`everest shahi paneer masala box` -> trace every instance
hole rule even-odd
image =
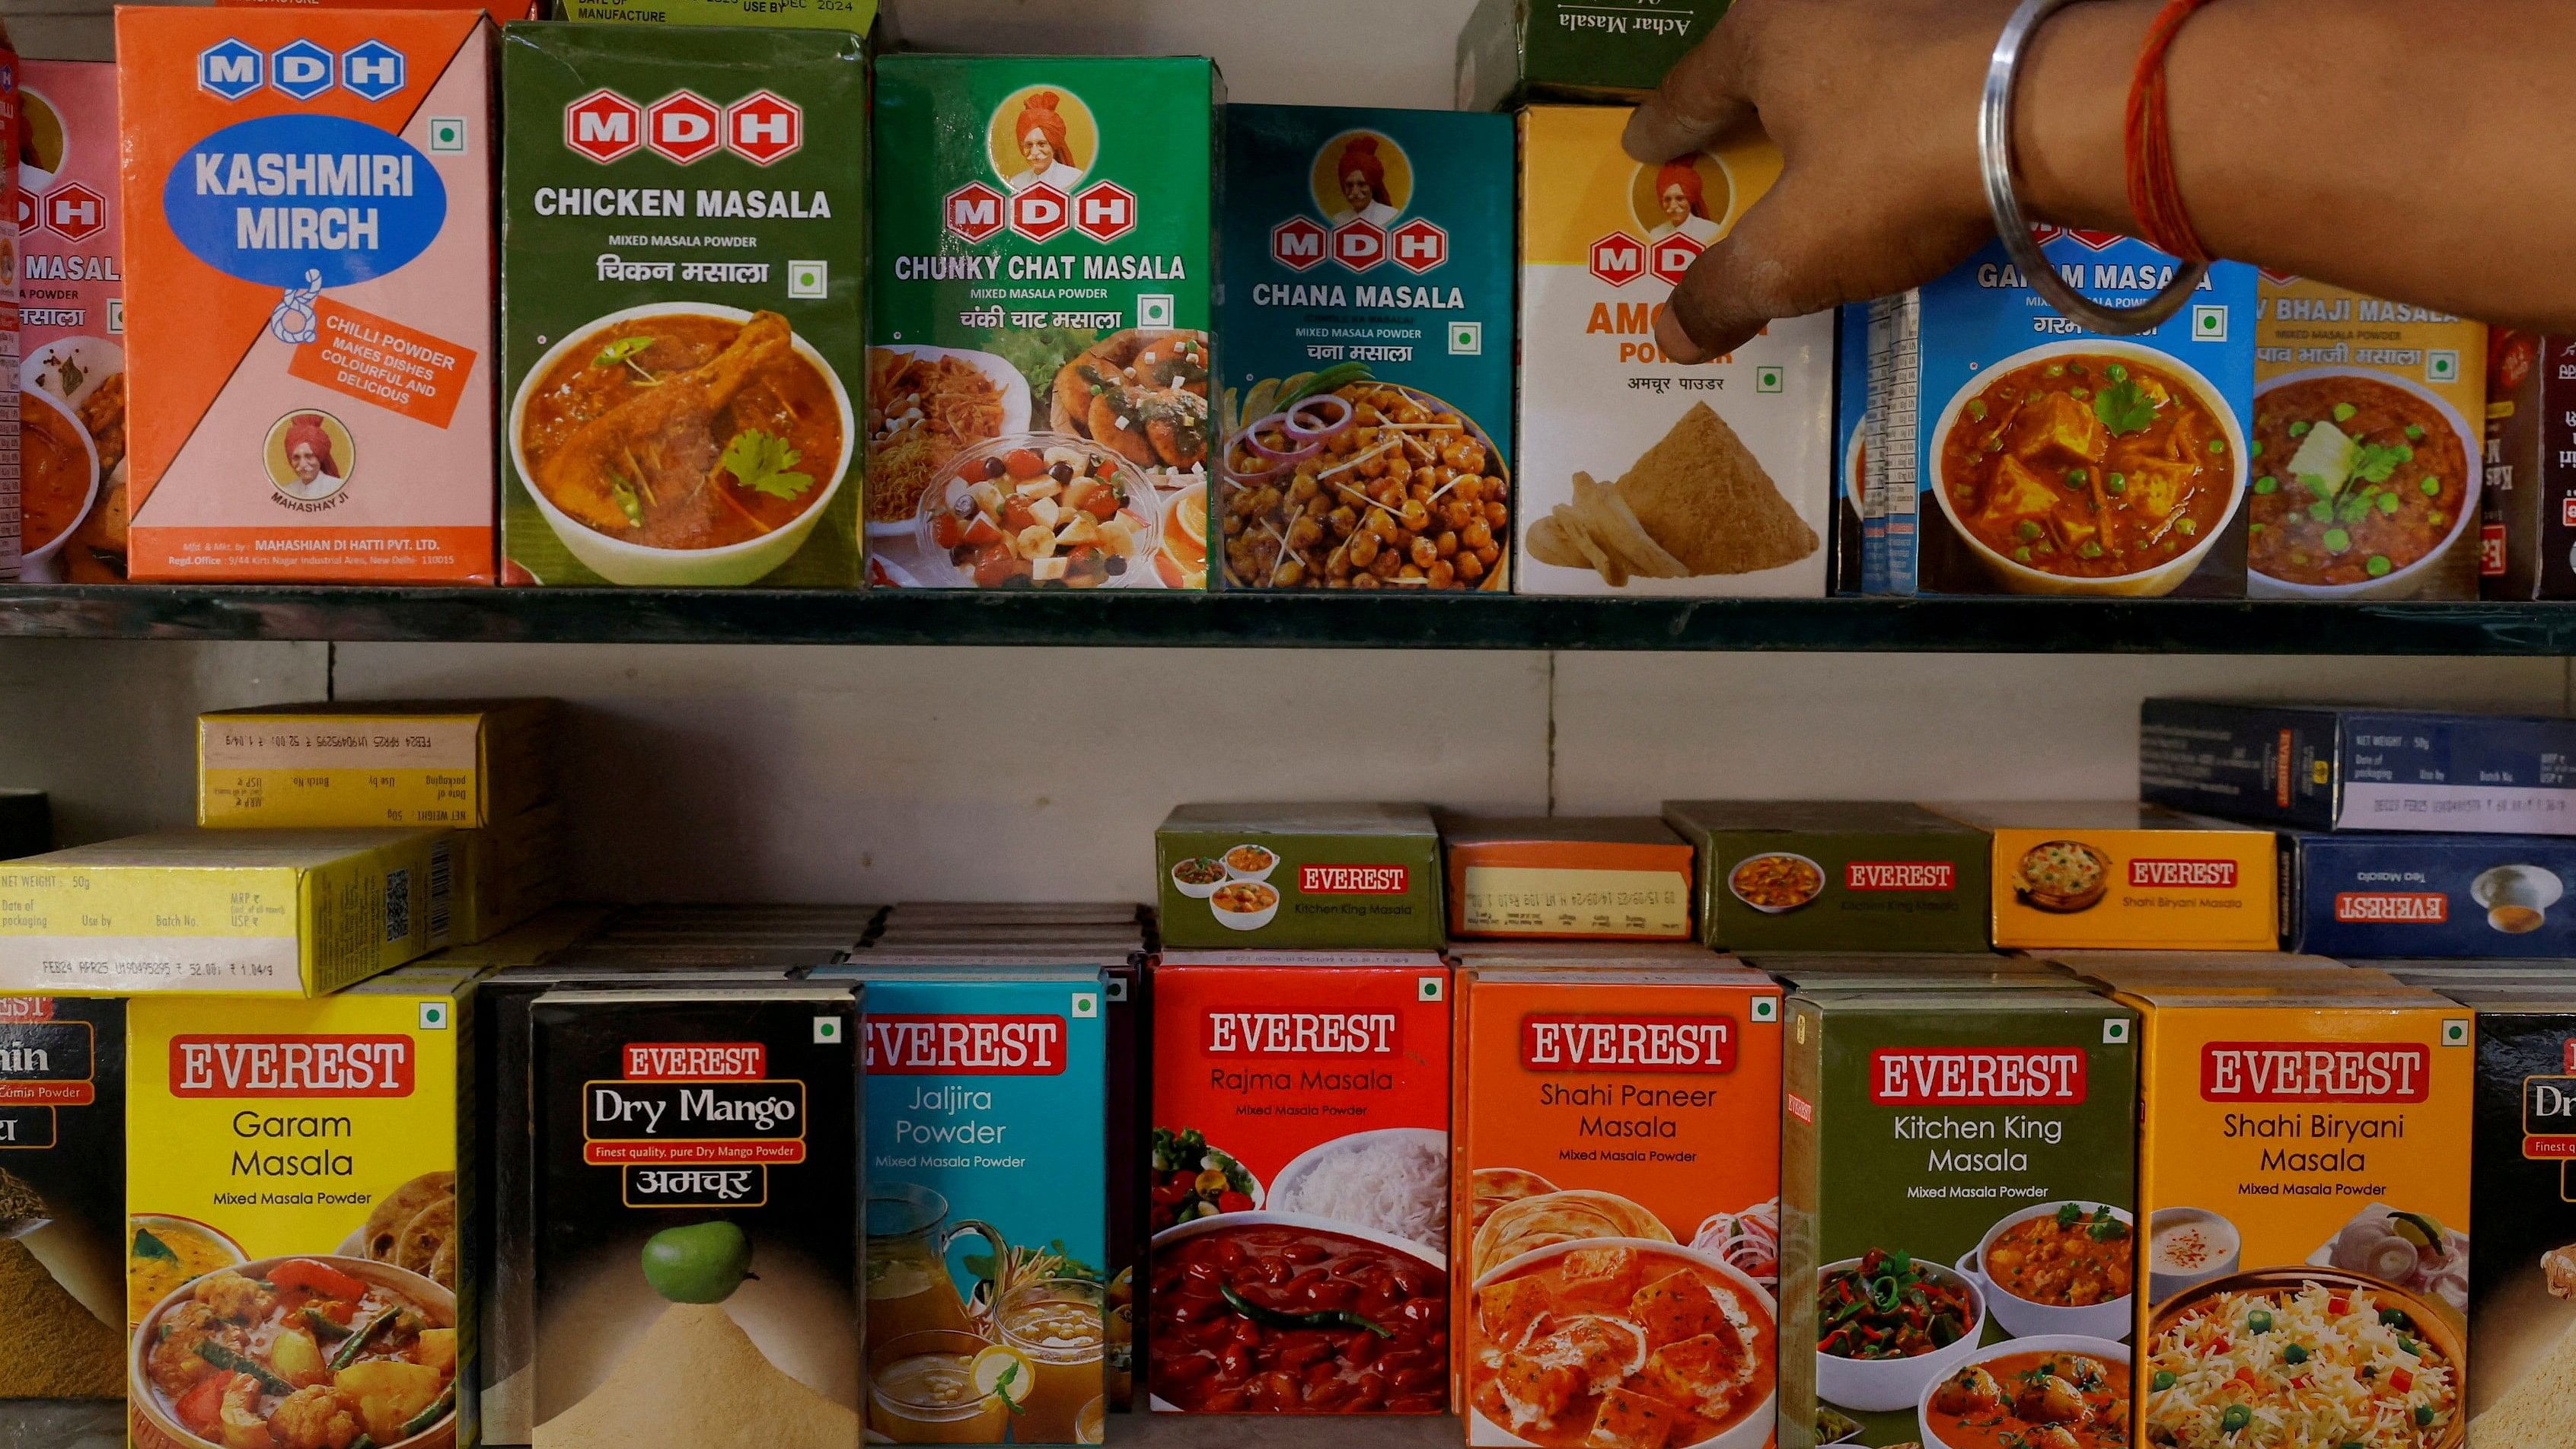
[[[1819,597],[1826,589],[1824,531],[1829,527],[1835,328],[1830,313],[1776,321],[1734,353],[1689,367],[1663,358],[1652,331],[1673,284],[1765,194],[1782,169],[1778,150],[1757,132],[1732,138],[1685,160],[1645,167],[1619,149],[1627,108],[1534,105],[1522,111],[1522,263],[1517,592]]]
[[[2139,1442],[2157,1444],[2377,1445],[2413,1449],[2459,1446],[2466,1407],[2474,1038],[2471,1010],[2431,993],[2321,987],[2264,997],[2199,993],[2189,986],[2124,989],[2143,1021],[2139,1214],[2146,1232],[2136,1315]]]
[[[132,294],[165,302],[133,311],[128,339],[130,575],[153,581],[489,582],[495,575],[491,29],[479,11],[383,13],[303,9],[150,8],[119,13],[120,89],[138,103],[124,117],[125,263]]]
[[[1457,973],[1455,1031],[1460,1077],[1450,1207],[1458,1292],[1452,1297],[1470,1445],[1551,1445],[1559,1449],[1760,1449],[1773,1442],[1778,1370],[1780,987],[1768,977],[1727,964],[1663,970],[1615,962],[1591,967],[1578,947],[1550,966],[1477,966]]]
[[[468,973],[415,967],[312,1001],[262,1001],[140,996],[128,1006],[128,1312],[135,1343],[128,1394],[132,1443],[140,1449],[181,1449],[334,1433],[390,1446],[474,1443],[473,1281],[464,1234],[472,1216],[472,1129]]]
[[[867,385],[869,527],[876,583],[925,588],[1205,588],[1212,428],[1213,214],[1223,86],[1212,62],[1198,58],[1081,58],[904,54],[884,57],[875,68],[875,144],[891,163],[878,176]]]
[[[502,45],[502,91],[516,123],[505,141],[502,208],[505,582],[523,585],[855,587],[860,581],[858,397],[867,214],[866,51],[859,35],[819,30],[526,23],[511,26]]]
[[[2136,1249],[2135,1113],[2138,1058],[2133,1010],[2071,981],[2049,990],[1924,984],[1896,990],[1803,985],[1789,1002],[1784,1126],[1780,1440],[1792,1449],[1831,1443],[1961,1449],[2123,1449],[2130,1444],[2130,1354]]]
[[[1448,968],[1428,952],[1414,965],[1326,966],[1279,954],[1264,964],[1155,964],[1150,973],[1153,1042],[1149,1203],[1152,1233],[1145,1333],[1151,1408],[1180,1413],[1439,1414],[1449,1407],[1451,1033]]]

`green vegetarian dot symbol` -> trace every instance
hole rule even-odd
[[[673,1303],[714,1304],[728,1298],[745,1280],[757,1276],[751,1273],[752,1245],[740,1226],[724,1221],[712,1221],[662,1230],[647,1241],[642,1256],[643,1273],[656,1292]]]

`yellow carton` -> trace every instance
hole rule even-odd
[[[470,1449],[475,1442],[473,1285],[458,1273],[474,1205],[460,1165],[471,1160],[469,973],[425,967],[399,971],[318,1001],[136,999],[128,1019],[127,1313],[138,1346],[127,1385],[133,1443],[158,1449],[251,1442],[220,1421],[226,1412],[263,1423],[280,1444],[337,1442],[293,1435],[343,1416],[373,1441]],[[219,1355],[168,1351],[194,1334],[220,1347]]]
[[[2278,945],[2278,873],[2273,832],[2128,802],[2015,802],[1932,807],[1991,833],[1993,942],[1997,947],[2039,950],[2271,950]]]
[[[0,991],[79,995],[112,995],[168,992],[318,996],[349,986],[447,944],[453,840],[448,831],[412,829],[289,830],[249,832],[182,829],[84,846],[0,865]]]
[[[456,832],[454,900],[450,940],[458,946],[480,942],[522,922],[559,899],[563,888],[564,812],[560,804],[551,801],[490,826]]]
[[[550,755],[555,707],[549,699],[303,704],[209,713],[199,717],[199,824],[224,827],[435,825],[468,828],[490,825],[531,808],[551,793]]]

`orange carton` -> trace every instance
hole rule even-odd
[[[1453,937],[1688,941],[1692,936],[1693,848],[1658,818],[1545,818],[1446,820],[1442,826],[1448,890],[1449,934]]]
[[[2158,985],[2118,994],[2141,1013],[2143,1058],[2139,1215],[2147,1225],[2137,1302],[2137,1444],[2331,1447],[2348,1441],[2419,1449],[2457,1449],[2464,1425],[2474,1051],[2472,1011],[2429,992],[2318,989],[2260,997]]]
[[[2273,832],[2130,802],[2014,802],[1931,807],[1991,833],[1992,940],[1999,949],[2270,951],[2278,945],[2278,870]]]
[[[495,565],[491,29],[480,12],[136,7],[118,12],[119,85],[126,116],[122,170],[129,291],[131,578],[165,581],[491,582]]]
[[[1757,1449],[1775,1442],[1783,993],[1775,980],[1734,964],[1660,970],[1575,947],[1550,964],[1468,967],[1457,973],[1454,1038],[1460,1069],[1452,1171],[1453,1326],[1468,1443],[1567,1449]],[[1567,1374],[1560,1366],[1597,1360],[1612,1370]]]

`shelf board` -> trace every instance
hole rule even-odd
[[[0,637],[231,640],[734,643],[1116,647],[1282,647],[1680,651],[1987,652],[2565,656],[2576,653],[2576,607],[2548,604],[2329,604],[2167,600],[1935,599],[1715,600],[1305,594],[1124,594],[227,587],[0,585]]]

